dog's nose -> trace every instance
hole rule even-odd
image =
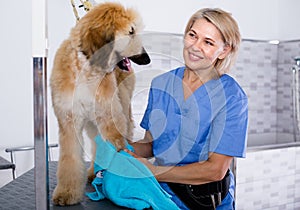
[[[131,60],[135,63],[139,65],[146,65],[150,63],[151,61],[151,60],[148,54],[144,48],[143,48],[141,53],[130,57],[128,58]]]

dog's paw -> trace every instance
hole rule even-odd
[[[116,148],[116,149],[118,152],[124,149],[125,149],[125,140],[117,140],[113,142],[113,143]]]
[[[94,179],[96,177],[94,173],[94,168],[89,168],[87,171],[88,178],[88,182],[91,183]]]
[[[54,191],[53,194],[52,198],[52,202],[56,205],[63,206],[69,205],[73,205],[81,202],[82,196],[82,192],[78,192],[72,189],[61,189],[57,186]]]
[[[88,182],[91,183],[92,183],[96,176],[95,174],[92,174],[88,176]]]

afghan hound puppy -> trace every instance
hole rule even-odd
[[[127,9],[117,3],[103,3],[92,8],[72,29],[68,38],[64,41],[56,52],[50,82],[53,107],[58,123],[60,152],[57,171],[57,185],[53,193],[52,201],[56,205],[72,205],[80,202],[84,193],[87,178],[84,158],[83,139],[83,130],[92,140],[99,132],[105,140],[109,140],[120,151],[125,145],[126,139],[132,139],[134,125],[133,124],[131,109],[131,101],[135,83],[135,78],[133,70],[130,64],[130,60],[141,66],[150,63],[150,59],[143,46],[140,38],[137,34],[142,30],[142,21],[137,12],[132,9]],[[88,178],[93,179],[93,161],[88,171]],[[95,144],[93,148],[95,154]]]

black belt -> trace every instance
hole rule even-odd
[[[168,183],[168,185],[171,189],[186,206],[192,210],[211,210],[216,209],[217,206],[221,204],[222,201],[226,196],[229,190],[230,181],[229,170],[228,170],[224,178],[220,181],[211,182],[206,184],[198,185],[191,185],[176,183]]]

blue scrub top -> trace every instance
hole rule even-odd
[[[209,81],[200,87],[190,96],[186,100],[184,98],[182,81],[185,67],[181,67],[163,74],[153,79],[149,93],[148,104],[144,116],[140,125],[146,130],[150,131],[153,138],[153,153],[155,157],[155,164],[165,166],[182,165],[207,160],[209,152],[217,153],[235,157],[245,157],[248,120],[248,100],[246,95],[240,86],[233,78],[226,74],[222,75],[219,79]]]

